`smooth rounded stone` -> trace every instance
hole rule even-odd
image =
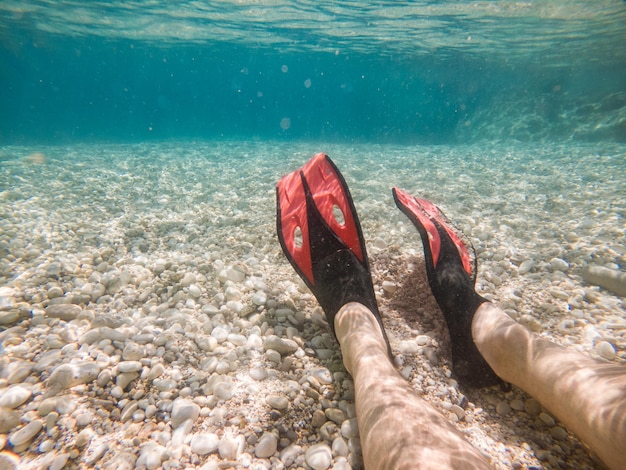
[[[189,295],[193,298],[197,299],[197,298],[201,297],[202,293],[201,288],[195,284],[191,284],[188,289]]]
[[[235,438],[231,436],[225,436],[220,442],[218,447],[219,455],[223,459],[235,460],[242,452],[245,444],[245,440],[243,436],[238,436]]]
[[[608,290],[613,293],[626,298],[626,272],[601,266],[595,266],[591,265],[585,267],[582,271],[583,280],[587,283],[592,285],[596,285]]]
[[[332,450],[326,443],[318,443],[308,448],[305,452],[305,462],[314,470],[326,470],[332,465]]]
[[[327,408],[325,411],[325,416],[331,421],[339,425],[343,423],[346,418],[344,412],[339,409],[335,408]]]
[[[173,431],[170,443],[170,446],[176,448],[180,447],[186,440],[192,429],[194,425],[194,423],[191,419],[187,419],[181,424]]]
[[[128,403],[121,412],[120,421],[125,422],[132,418],[132,414],[138,409],[138,403],[135,401],[131,401],[133,402]]]
[[[338,437],[333,440],[332,446],[332,453],[337,456],[346,457],[348,456],[349,452],[347,441],[343,437]]]
[[[117,364],[118,372],[121,373],[138,372],[142,370],[142,366],[141,362],[137,361],[123,361]]]
[[[0,434],[4,434],[8,433],[18,426],[20,421],[20,413],[12,409],[4,408],[0,408]]]
[[[0,467],[4,470],[18,470],[20,465],[21,460],[19,456],[11,452],[3,451],[0,454]]]
[[[310,375],[316,379],[320,384],[325,385],[331,384],[333,381],[333,377],[330,371],[326,368],[315,368],[311,370]]]
[[[219,438],[216,434],[212,433],[198,433],[193,436],[190,443],[191,451],[199,455],[206,455],[216,451],[218,448],[220,442]]]
[[[113,328],[106,326],[99,327],[100,339],[108,339],[112,341],[117,341],[122,343],[126,341],[126,336],[123,332]]]
[[[506,415],[510,413],[511,412],[511,408],[509,404],[505,401],[499,401],[496,405],[496,412],[500,415]]]
[[[62,364],[54,369],[48,381],[45,397],[54,396],[66,389],[77,385],[90,383],[96,379],[99,373],[99,367],[95,362],[83,361],[66,364]]]
[[[267,295],[262,291],[257,291],[252,297],[252,302],[254,305],[261,306],[265,305],[267,301]]]
[[[520,411],[524,411],[526,406],[524,402],[522,400],[518,399],[514,399],[509,402],[510,406],[513,410]]]
[[[92,452],[86,456],[84,461],[87,466],[90,467],[101,458],[103,457],[105,453],[109,450],[109,446],[107,443],[103,443],[94,448]]]
[[[286,447],[281,451],[280,455],[280,459],[284,466],[288,468],[292,467],[297,458],[302,455],[303,451],[302,447],[296,444],[293,444]]]
[[[351,418],[345,420],[341,425],[341,434],[344,438],[349,439],[353,437],[358,437],[359,435],[358,424],[356,418]]]
[[[259,366],[251,369],[250,369],[249,373],[250,377],[257,381],[261,381],[267,378],[268,374],[266,370]]]
[[[54,287],[49,288],[47,292],[48,299],[52,299],[62,297],[64,294],[63,289],[57,286],[52,286]]]
[[[565,440],[568,438],[568,434],[566,430],[563,428],[559,426],[555,426],[550,429],[550,433],[552,437],[558,440]]]
[[[63,453],[56,456],[48,467],[48,470],[62,470],[66,465],[69,459],[70,455],[69,453]]]
[[[559,323],[556,328],[561,331],[567,331],[574,327],[575,325],[575,321],[570,319],[565,319],[560,322]]]
[[[71,304],[57,304],[55,305],[51,305],[46,308],[45,313],[47,317],[60,319],[64,321],[71,321],[75,319],[79,316],[83,309],[79,305]]]
[[[450,407],[450,411],[452,412],[458,417],[459,421],[463,420],[465,417],[465,410],[461,407],[458,405],[454,404]]]
[[[542,413],[539,413],[539,419],[548,426],[553,426],[555,425],[555,421],[553,417],[548,414],[544,412],[540,412]]]
[[[21,318],[20,312],[16,309],[12,309],[14,310],[0,311],[0,326],[6,326],[14,324],[19,322]]]
[[[112,377],[112,373],[110,369],[103,369],[98,375],[97,380],[96,378],[96,383],[99,387],[103,387],[105,386],[111,381]]]
[[[33,439],[42,429],[44,424],[43,420],[39,419],[35,419],[14,433],[10,436],[9,441],[13,447],[19,447],[33,440]]]
[[[13,409],[18,407],[30,399],[32,395],[32,391],[31,390],[18,385],[8,388],[0,397],[0,407],[8,408]]]
[[[229,342],[236,346],[245,346],[247,342],[247,338],[243,335],[239,334],[234,334],[230,333],[232,334],[228,334],[227,339]]]
[[[136,463],[136,468],[140,468],[144,466],[148,469],[155,469],[160,467],[163,459],[163,456],[166,450],[164,446],[158,445],[151,445],[145,447],[142,451]]]
[[[94,415],[90,412],[89,411],[81,413],[77,416],[76,417],[76,425],[79,427],[84,427],[92,423],[94,419]]]
[[[268,405],[277,410],[286,410],[289,406],[289,401],[286,397],[279,395],[273,394],[267,395],[266,401]]]
[[[57,397],[56,402],[55,409],[60,415],[69,414],[75,411],[77,407],[77,403],[71,395],[64,395],[66,396]]]
[[[396,283],[392,281],[383,281],[382,285],[382,289],[388,294],[392,294],[395,293],[398,287]]]
[[[255,447],[255,453],[256,457],[261,458],[268,458],[276,453],[278,445],[278,441],[276,437],[273,433],[266,432],[262,436],[257,443]]]
[[[327,419],[326,415],[324,411],[320,409],[316,409],[313,414],[312,416],[311,423],[314,428],[319,428],[326,423]]]
[[[415,354],[419,351],[419,347],[416,341],[412,340],[403,340],[398,344],[398,348],[401,353],[406,354]]]
[[[229,332],[224,328],[220,326],[216,326],[212,331],[211,333],[211,337],[213,337],[218,343],[222,343],[223,342],[227,339]]]
[[[157,407],[154,405],[151,404],[147,406],[145,410],[145,417],[149,419],[150,419],[155,416],[157,411],[158,411]]]
[[[535,265],[535,262],[532,260],[525,260],[519,265],[518,269],[518,273],[521,275],[525,274],[531,271]]]
[[[101,298],[105,294],[106,290],[106,288],[104,285],[100,283],[96,283],[93,287],[92,289],[91,298],[94,302]]]
[[[160,392],[165,392],[170,391],[176,388],[177,388],[178,384],[176,381],[170,378],[166,378],[164,379],[155,380],[154,379],[153,384]]]
[[[122,354],[122,359],[125,361],[138,361],[144,358],[145,354],[145,348],[137,343],[131,342],[127,342],[124,347]]]
[[[236,313],[240,313],[243,309],[244,307],[243,303],[242,303],[238,301],[229,301],[225,304],[226,308]]]
[[[245,274],[242,269],[238,266],[234,266],[226,269],[226,276],[227,280],[229,280],[235,283],[242,283],[245,279]]]
[[[278,352],[279,354],[284,355],[292,354],[298,350],[298,345],[295,341],[279,337],[275,335],[270,335],[265,339],[264,344],[264,350],[273,350]]]
[[[55,443],[55,441],[51,439],[47,439],[43,441],[42,441],[38,447],[38,451],[41,453],[45,453],[49,452],[54,449]]]
[[[235,392],[235,384],[231,377],[226,376],[215,382],[213,390],[213,395],[219,399],[226,401],[231,399]]]
[[[428,344],[430,340],[430,337],[426,335],[418,335],[415,340],[418,346],[424,346]]]
[[[173,427],[176,428],[189,419],[195,422],[199,416],[200,412],[200,406],[188,399],[181,398],[177,398],[173,403],[171,414],[171,422]]]
[[[75,442],[75,446],[78,448],[83,448],[87,446],[93,437],[95,433],[94,432],[91,428],[84,428],[78,435]]]
[[[162,375],[164,373],[165,369],[163,365],[164,364],[158,363],[152,367],[147,375],[146,380],[152,380],[156,379]]]
[[[139,372],[124,372],[118,374],[115,380],[116,385],[124,390],[129,386],[131,382],[139,377]]]
[[[206,352],[211,352],[217,347],[218,343],[217,339],[215,337],[211,336],[197,335],[195,338],[196,345],[202,350]]]
[[[241,292],[237,289],[231,286],[226,288],[224,294],[227,301],[237,301],[241,300]]]
[[[598,355],[610,361],[616,358],[616,351],[612,344],[606,341],[602,341],[596,344],[595,350]]]
[[[549,263],[553,270],[557,271],[566,272],[568,271],[570,266],[568,262],[560,258],[555,257],[551,259]]]

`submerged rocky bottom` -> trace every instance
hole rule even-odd
[[[411,147],[231,141],[49,147],[7,147],[0,149],[0,447],[2,468],[234,468],[360,468],[362,464],[351,377],[342,366],[340,351],[316,302],[283,257],[275,235],[275,183],[281,175],[299,167],[316,151],[328,151],[348,180],[366,237],[381,311],[399,369],[417,393],[448,417],[499,468],[594,468],[598,465],[579,441],[533,399],[517,388],[466,390],[453,379],[446,327],[425,280],[421,242],[411,223],[393,206],[391,184],[434,201],[471,237],[479,257],[478,291],[532,330],[556,342],[619,363],[626,363],[626,323],[623,298],[582,281],[583,270],[591,265],[617,269],[625,264],[626,147],[612,144],[578,146],[570,144],[526,148],[518,144],[457,147]]]

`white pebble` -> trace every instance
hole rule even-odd
[[[397,285],[395,282],[389,281],[383,281],[382,286],[383,290],[387,293],[389,294],[393,294],[397,289]]]
[[[194,284],[191,284],[188,289],[190,296],[194,298],[199,298],[202,294],[201,288]]]
[[[345,439],[341,437],[334,438],[332,445],[332,451],[335,455],[340,456],[347,457],[349,453],[348,445]]]
[[[554,258],[550,260],[550,266],[554,269],[552,270],[566,272],[569,270],[569,263],[568,263],[564,260],[560,258]]]
[[[278,444],[278,440],[274,434],[266,432],[262,436],[259,440],[255,448],[255,453],[256,457],[261,458],[268,458],[276,452]]]
[[[298,350],[298,346],[295,341],[283,338],[273,335],[271,335],[265,339],[264,346],[264,350],[272,350],[277,351],[280,355],[292,354]]]
[[[353,437],[358,437],[359,433],[358,426],[356,418],[350,418],[352,419],[347,419],[342,423],[341,428],[341,434],[344,438],[349,439]]]
[[[612,360],[616,357],[616,353],[615,349],[612,344],[606,341],[602,341],[597,344],[595,349],[597,354],[607,360]]]
[[[212,433],[200,433],[193,436],[190,444],[192,452],[193,452],[199,455],[206,455],[211,453],[217,450],[219,445],[219,438],[216,434]]]
[[[289,402],[287,398],[283,396],[274,394],[267,395],[266,402],[273,408],[279,410],[284,410],[288,408]]]
[[[403,340],[399,342],[398,348],[401,353],[408,354],[415,354],[419,351],[419,347],[416,341],[410,340]]]
[[[13,409],[18,407],[27,401],[31,398],[32,394],[31,390],[28,389],[21,386],[12,386],[5,391],[0,398],[0,407],[3,407]]]
[[[305,452],[305,459],[307,464],[314,470],[327,470],[330,466],[332,462],[332,451],[328,445],[324,443],[318,443],[308,448]]]
[[[227,279],[236,283],[242,283],[245,279],[245,273],[238,267],[231,267],[226,270],[226,275]]]
[[[311,374],[320,384],[325,385],[331,384],[333,381],[333,377],[330,371],[326,368],[316,368],[311,371]]]
[[[535,264],[536,263],[532,260],[524,260],[520,265],[518,269],[518,273],[521,275],[525,274],[531,271]]]
[[[141,371],[142,367],[142,364],[138,361],[123,361],[118,364],[118,371],[119,373],[123,373],[136,372]]]
[[[196,404],[190,400],[181,398],[177,398],[173,403],[171,414],[171,418],[172,426],[175,428],[179,426],[184,422],[190,418],[193,422],[198,418],[200,411],[200,407]]]
[[[12,434],[9,440],[12,446],[17,447],[21,446],[29,442],[40,432],[43,427],[43,422],[40,418],[32,421],[17,431]]]
[[[93,362],[84,361],[60,365],[54,369],[48,381],[48,388],[45,396],[53,396],[70,387],[81,384],[85,384],[94,381],[97,377],[99,373],[99,368],[97,364]]]
[[[221,441],[218,446],[219,454],[222,459],[234,460],[241,454],[245,441],[242,435],[235,438],[229,436],[225,436]]]
[[[257,291],[252,297],[252,303],[258,306],[260,306],[264,305],[267,301],[267,295],[262,291]]]
[[[251,369],[250,368],[249,376],[255,380],[260,381],[264,380],[268,376],[267,372],[264,368],[260,367],[255,367]]]

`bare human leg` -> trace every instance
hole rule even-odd
[[[479,350],[496,373],[503,379],[518,386],[534,397],[592,449],[610,469],[623,469],[626,460],[626,370],[623,366],[587,357],[579,352],[562,347],[538,336],[516,322],[493,304],[487,302],[478,307],[472,323],[472,335]]]
[[[415,393],[389,360],[387,345],[378,322],[370,310],[360,303],[351,302],[342,307],[335,317],[334,324],[337,337],[341,346],[344,364],[354,378],[356,410],[365,468],[369,470],[382,469],[489,469],[488,461],[437,411]]]

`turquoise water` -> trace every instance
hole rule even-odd
[[[107,375],[68,392],[97,434],[81,451],[74,444],[82,427],[60,418],[54,439],[43,432],[16,449],[23,468],[118,466],[128,457],[140,467],[153,455],[167,468],[233,465],[229,457],[181,455],[180,438],[151,432],[171,415],[133,414],[132,420],[145,425],[133,440],[126,397],[143,397],[167,408],[166,400],[189,392],[203,404],[218,361],[235,395],[219,402],[213,397],[192,432],[217,432],[224,443],[279,429],[260,398],[290,390],[321,365],[339,373],[334,389],[324,389],[334,408],[353,401],[353,387],[316,304],[281,252],[275,229],[275,184],[281,176],[300,167],[317,151],[331,155],[348,182],[362,225],[383,320],[393,348],[403,356],[403,373],[414,390],[446,415],[461,396],[475,404],[466,410],[470,418],[454,424],[491,458],[495,468],[598,468],[573,435],[558,443],[539,419],[520,413],[501,417],[494,403],[528,399],[520,390],[466,393],[451,379],[447,329],[426,284],[420,237],[392,201],[392,185],[436,202],[473,242],[478,256],[477,291],[542,336],[597,357],[597,342],[609,347],[616,363],[626,363],[624,299],[583,281],[582,270],[589,265],[624,270],[626,253],[626,2],[619,0],[457,1],[139,1],[1,0],[0,5],[0,324],[0,394],[18,373],[35,398],[18,408],[22,417],[11,433],[35,416],[49,382],[51,361],[96,361],[103,372],[117,370],[119,334],[147,341],[143,361],[174,379],[172,392],[157,390],[152,379],[136,378],[127,391]],[[300,336],[308,352],[275,364],[261,351],[223,343],[209,354],[197,339],[213,333],[214,329],[257,341],[261,335]],[[289,442],[305,450],[322,437],[311,421],[314,409],[298,396],[284,417]],[[240,467],[269,468],[275,461],[254,458],[256,446],[247,439]],[[80,305],[80,317],[61,319],[49,315],[48,305],[70,302]],[[418,335],[428,337],[430,356],[401,349]],[[103,325],[118,336],[81,341]],[[359,444],[347,456],[352,468],[361,468]],[[382,291],[385,280],[399,287],[393,296]],[[251,370],[269,373],[268,379],[251,378]],[[276,313],[285,306],[295,312],[293,318]],[[347,462],[335,455],[335,469]]]
[[[500,139],[530,140],[626,141],[626,2],[618,0],[592,0],[400,2],[218,1],[172,2],[98,2],[7,0],[0,2],[0,143],[117,141],[121,142],[188,138],[203,139],[305,139],[325,142],[454,143]]]

